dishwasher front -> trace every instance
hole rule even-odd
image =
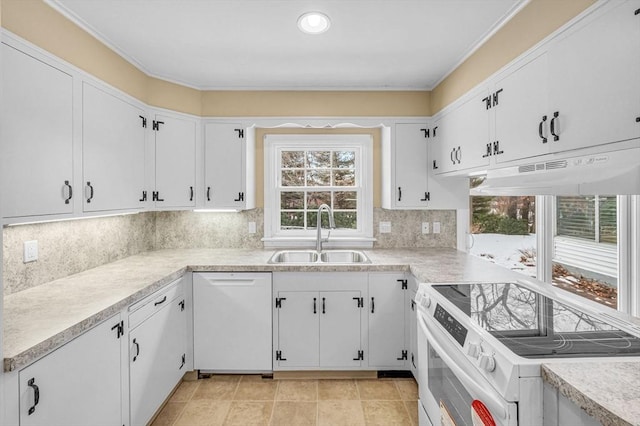
[[[203,371],[226,373],[270,373],[272,369],[272,288],[271,273],[229,273],[208,272],[193,274],[194,340],[194,368]]]

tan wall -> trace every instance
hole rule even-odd
[[[256,206],[262,208],[264,205],[264,136],[271,134],[361,134],[371,135],[373,139],[373,203],[374,207],[381,207],[381,132],[379,128],[363,129],[275,129],[257,128],[256,133]]]
[[[202,116],[258,116],[262,117],[271,116],[430,116],[430,92],[424,91],[204,91],[202,99]]]
[[[508,22],[490,39],[472,55],[431,92],[431,110],[433,114],[438,112],[527,50],[539,42],[593,4],[597,0],[533,0]]]
[[[431,92],[421,91],[200,91],[147,76],[92,36],[40,0],[2,0],[2,26],[12,32],[150,105],[203,116],[427,116],[435,113],[462,95],[595,2],[597,0],[533,0],[486,43]]]
[[[40,0],[5,0],[2,4],[2,26],[8,30],[117,88],[150,105],[202,116],[409,116],[430,116],[430,100],[428,91],[361,91],[357,92],[341,91],[337,92],[313,91],[200,91],[148,76],[58,12]]]
[[[147,76],[92,36],[40,0],[3,0],[2,5],[2,27],[99,78],[142,101],[146,101]]]

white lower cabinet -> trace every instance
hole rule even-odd
[[[193,273],[194,315],[194,369],[233,372],[270,372],[272,368],[272,321],[271,296],[272,286],[270,273]]]
[[[368,315],[369,325],[368,329],[369,343],[369,366],[384,369],[403,368],[408,357],[407,346],[405,340],[405,303],[407,280],[404,273],[378,273],[369,275],[368,289],[369,293],[369,301]]]
[[[178,281],[132,307],[129,317],[129,360],[130,416],[132,426],[146,425],[184,375],[186,368],[187,341],[186,337],[187,321],[184,292],[182,281]]]
[[[95,327],[19,372],[19,396],[20,406],[19,419],[21,426],[41,425],[46,426],[57,425],[78,426],[101,425],[121,425],[127,422],[121,408],[122,385],[121,380],[121,361],[122,327],[119,314]]]
[[[366,365],[362,339],[365,322],[364,310],[367,280],[367,273],[274,273],[274,370],[319,369],[339,370],[358,369]]]
[[[418,361],[417,338],[417,323],[415,299],[418,286],[418,281],[413,275],[408,278],[408,296],[405,300],[406,318],[405,327],[405,331],[408,335],[409,344],[408,359],[410,371],[413,373],[414,378],[418,379]]]

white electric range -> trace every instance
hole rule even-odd
[[[543,388],[540,363],[578,358],[640,356],[640,327],[623,320],[620,315],[611,309],[569,294],[546,284],[523,281],[512,283],[420,284],[416,297],[418,330],[418,377],[420,397],[420,426],[481,425],[537,426],[543,424]]]

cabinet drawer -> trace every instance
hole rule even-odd
[[[183,280],[179,279],[169,284],[165,287],[144,299],[130,306],[129,311],[129,328],[133,329],[143,321],[177,298],[184,295],[184,287]]]

